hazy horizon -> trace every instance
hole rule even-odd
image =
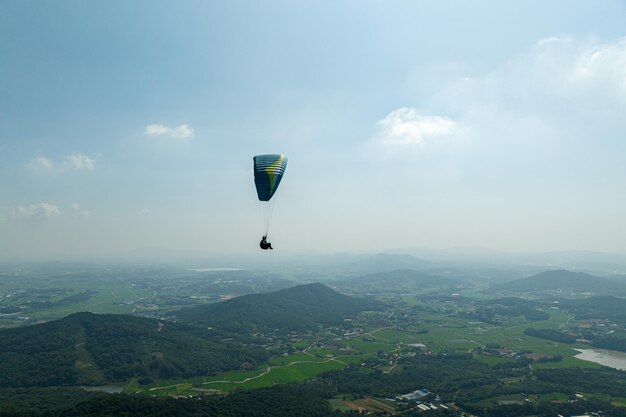
[[[506,253],[579,251],[626,255],[626,117],[626,4],[622,1],[572,2],[362,2],[187,2],[180,4],[141,1],[106,3],[1,2],[0,8],[0,259],[102,259],[148,248],[257,256],[262,227],[252,176],[252,155],[283,152],[290,159],[278,193],[270,235],[276,253],[377,253],[402,248],[485,248]]]

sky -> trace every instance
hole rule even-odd
[[[626,253],[626,1],[618,1],[320,1],[35,1],[1,0],[0,5],[0,258],[59,259],[113,256],[147,248],[227,253],[257,252],[263,224],[253,182],[252,155],[267,153],[283,153],[290,159],[276,199],[269,239],[278,251],[372,252],[413,247],[482,247],[505,251],[583,250]]]

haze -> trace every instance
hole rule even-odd
[[[212,252],[253,253],[263,230],[252,178],[252,156],[259,153],[284,153],[290,161],[278,194],[270,238],[278,251],[375,251],[407,247],[484,247],[507,251],[585,250],[626,253],[626,141],[626,8],[623,1],[413,2],[342,1],[338,2],[82,2],[4,1],[0,8],[0,258],[49,258],[108,257],[147,247]]]

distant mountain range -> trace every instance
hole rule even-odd
[[[233,332],[252,332],[279,329],[286,331],[291,330],[298,330],[315,329],[322,325],[335,325],[343,322],[344,316],[353,315],[361,311],[381,309],[383,305],[376,301],[351,297],[341,294],[322,284],[313,284],[301,285],[265,294],[252,294],[217,303],[183,309],[175,313],[175,317],[180,321],[214,327]]]
[[[580,272],[573,272],[565,270],[550,270],[528,277],[516,280],[511,282],[499,284],[492,287],[493,290],[501,290],[523,292],[541,293],[548,291],[554,291],[580,293],[587,293],[599,295],[622,295],[626,294],[626,284]]]

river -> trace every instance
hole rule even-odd
[[[596,363],[609,367],[621,370],[626,370],[626,353],[617,351],[598,349],[574,349],[581,353],[574,356],[579,359]]]

